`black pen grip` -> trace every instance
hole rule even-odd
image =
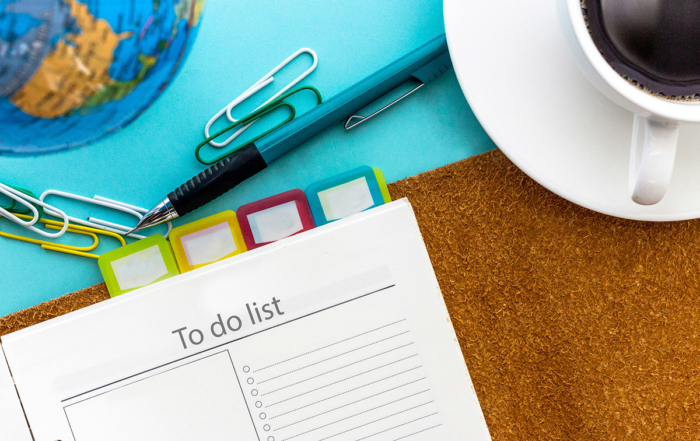
[[[168,198],[179,216],[184,215],[219,197],[239,184],[267,167],[266,163],[254,143],[250,143],[237,151],[230,156],[218,162],[191,179],[169,194]]]

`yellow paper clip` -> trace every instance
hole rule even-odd
[[[4,237],[8,238],[41,245],[43,249],[60,252],[73,255],[98,259],[99,255],[85,252],[94,250],[99,244],[98,234],[115,238],[120,242],[121,246],[126,246],[125,240],[118,234],[103,230],[76,225],[69,224],[67,232],[89,236],[93,238],[94,243],[90,246],[84,247],[60,244],[7,233],[0,231],[0,237]],[[64,227],[64,222],[50,220],[41,218],[39,222],[45,224],[47,229],[60,230]],[[32,219],[32,216],[20,214],[15,215],[22,219]]]

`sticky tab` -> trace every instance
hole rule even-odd
[[[367,166],[363,166],[358,168],[310,185],[305,192],[316,224],[321,225],[332,222],[383,204],[391,200],[389,194],[383,174],[378,170]]]
[[[304,192],[298,188],[241,206],[237,211],[237,215],[244,240],[248,249],[253,249],[314,228],[315,224]]]
[[[242,253],[247,249],[240,230],[236,215],[233,211],[228,210],[173,229],[170,234],[170,239],[175,257],[181,272],[187,272],[232,256]]]
[[[385,178],[382,171],[377,168],[373,168],[382,196],[385,203],[388,203],[392,201],[388,188]]]
[[[168,278],[180,274],[177,267],[170,245],[162,235],[154,235],[147,238],[108,252],[99,257],[98,263],[111,297],[117,296]]]

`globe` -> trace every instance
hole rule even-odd
[[[154,102],[172,80],[188,55],[198,30],[205,0],[0,0],[0,153],[32,154],[53,152],[86,144],[127,125]]]

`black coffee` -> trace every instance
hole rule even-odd
[[[700,100],[700,0],[585,0],[582,4],[592,38],[605,59],[617,72],[633,84],[652,94],[671,99]]]

